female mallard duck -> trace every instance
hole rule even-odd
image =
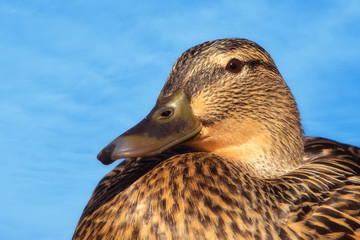
[[[222,39],[201,44],[188,50],[177,60],[153,109],[143,121],[117,138],[99,153],[98,159],[105,164],[109,164],[120,158],[127,158],[105,177],[96,188],[78,223],[73,239],[316,239],[360,239],[360,149],[355,147],[320,138],[304,138],[297,107],[292,95],[269,54],[255,43],[244,39]]]

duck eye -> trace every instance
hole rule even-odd
[[[160,115],[160,118],[167,118],[172,116],[174,111],[172,110],[174,109],[168,108],[163,110],[162,111]]]
[[[228,63],[226,67],[226,71],[227,70],[233,73],[238,73],[240,72],[242,68],[242,64],[240,60],[236,59],[231,59]]]

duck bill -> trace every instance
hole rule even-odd
[[[200,133],[202,126],[198,119],[194,116],[189,102],[183,90],[181,89],[171,95],[166,97],[161,93],[154,108],[152,110],[141,122],[115,139],[100,152],[97,157],[103,164],[112,164],[116,159],[138,157],[153,156],[159,154],[172,147],[180,144]]]

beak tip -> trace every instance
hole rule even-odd
[[[114,162],[114,160],[112,158],[112,154],[116,146],[115,144],[110,144],[107,146],[102,150],[101,150],[97,156],[97,159],[103,163],[104,165],[108,165]]]

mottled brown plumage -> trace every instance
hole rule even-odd
[[[72,239],[360,239],[360,149],[355,147],[320,138],[303,137],[298,111],[293,96],[282,78],[269,54],[255,43],[244,39],[223,39],[202,44],[188,50],[176,62],[159,98],[158,108],[162,109],[162,99],[169,99],[181,91],[185,93],[197,124],[201,128],[195,137],[182,141],[183,146],[175,146],[156,156],[131,158],[126,159],[100,181],[84,211]],[[99,154],[99,159],[106,163],[113,161],[114,152],[121,152],[123,148],[112,143]],[[170,122],[171,109],[161,110],[162,116],[156,119],[157,106],[148,118]],[[176,123],[185,124],[176,118]],[[135,133],[139,135],[139,126]],[[169,144],[167,139],[163,145]]]

